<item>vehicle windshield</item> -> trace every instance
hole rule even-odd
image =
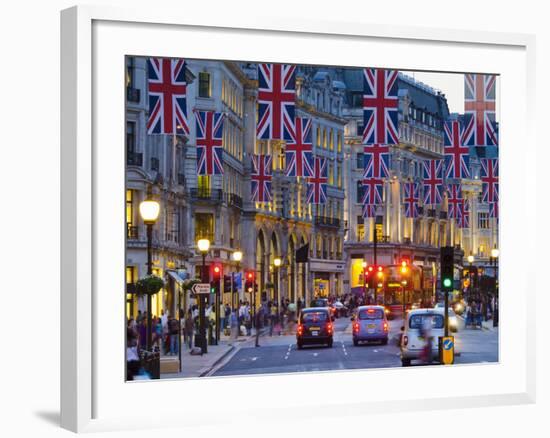
[[[326,307],[327,305],[327,301],[323,299],[317,299],[312,301],[312,307]]]
[[[301,320],[302,323],[317,322],[324,322],[328,321],[328,316],[327,312],[321,311],[317,312],[306,312],[302,313]]]
[[[380,309],[374,309],[370,308],[372,309],[363,309],[358,312],[358,319],[363,320],[365,320],[382,319],[384,315],[382,310]]]
[[[420,314],[416,315],[412,315],[409,321],[409,327],[412,329],[421,329],[427,320],[431,320],[431,327],[435,329],[440,329],[444,327],[444,319],[442,315],[436,314]]]

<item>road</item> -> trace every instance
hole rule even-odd
[[[236,353],[220,364],[210,375],[219,376],[283,373],[353,369],[401,367],[398,342],[402,320],[389,320],[390,332],[390,340],[387,345],[374,344],[353,346],[351,334],[351,323],[349,318],[340,318],[335,321],[334,344],[332,348],[321,346],[307,346],[298,351],[294,335],[272,336],[261,336],[259,348],[248,344],[237,349]],[[498,330],[476,329],[464,329],[461,322],[458,331],[455,335],[456,350],[459,354],[455,359],[455,364],[494,362],[498,361]]]

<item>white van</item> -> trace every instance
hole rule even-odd
[[[429,323],[431,327],[430,334],[432,339],[431,352],[432,360],[439,361],[439,354],[438,347],[439,337],[444,336],[444,313],[443,309],[431,309],[418,309],[412,310],[407,314],[406,323],[402,328],[401,349],[401,356],[402,366],[410,366],[412,360],[417,360],[422,358],[424,348],[426,344],[422,334],[422,327]]]

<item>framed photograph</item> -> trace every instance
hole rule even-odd
[[[314,22],[244,16],[230,22],[185,14],[76,6],[62,12],[62,388],[62,426],[76,432],[169,426],[230,422],[235,415],[253,418],[272,411],[287,418],[463,407],[534,402],[534,285],[514,272],[534,245],[530,233],[518,232],[532,226],[534,171],[526,162],[535,149],[530,116],[534,93],[534,38],[524,35],[378,26],[362,23]],[[253,398],[260,386],[267,395],[261,406],[249,405],[246,411],[222,397],[213,402],[211,394],[237,394]],[[146,415],[133,409],[132,400],[163,400],[163,404],[150,404]]]

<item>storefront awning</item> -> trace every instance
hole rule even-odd
[[[167,273],[178,285],[182,285],[183,283],[183,279],[179,276],[177,272],[172,271],[168,270]]]

